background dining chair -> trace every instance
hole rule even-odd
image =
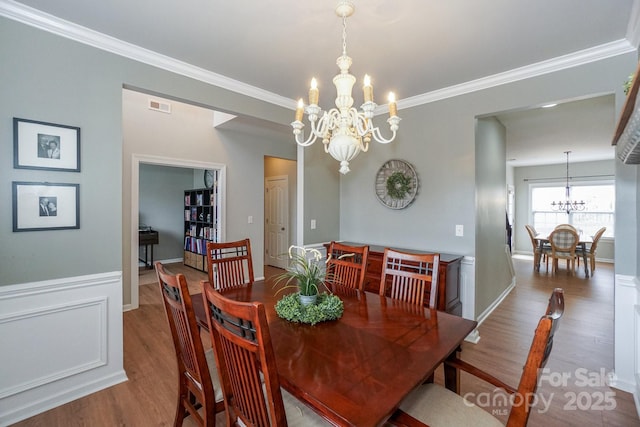
[[[280,388],[277,366],[264,306],[261,302],[239,302],[226,298],[208,283],[204,281],[203,290],[206,316],[219,370],[223,391],[228,425],[265,426],[285,426],[289,425],[310,426],[330,425],[302,403]]]
[[[254,275],[252,261],[251,248],[249,239],[222,243],[216,242],[207,242],[207,262],[209,282],[217,289],[225,289],[233,287],[241,286],[254,281]]]
[[[369,246],[351,246],[331,241],[328,252],[327,273],[328,281],[339,285],[364,291],[364,282],[368,259]]]
[[[186,280],[183,274],[174,275],[167,273],[160,262],[156,262],[155,267],[165,310],[172,337],[177,360],[179,388],[176,415],[174,421],[174,426],[181,426],[185,417],[191,415],[196,423],[201,426],[215,426],[215,414],[224,410],[223,396],[212,350],[205,352],[199,333]]]
[[[425,293],[429,294],[428,307],[436,310],[438,302],[438,276],[439,254],[434,253],[424,254],[416,254],[403,252],[385,248],[384,252],[380,285],[380,295],[384,295],[421,306],[424,304]]]
[[[577,234],[578,230],[573,225],[569,224],[559,224],[553,229],[569,229],[575,231]]]
[[[559,260],[562,259],[566,260],[568,270],[572,275],[575,271],[576,259],[576,249],[579,239],[577,232],[568,228],[555,228],[549,236],[549,240],[551,247],[551,252],[549,255],[552,261],[552,271],[557,274]]]
[[[552,349],[554,335],[564,311],[564,291],[557,287],[552,293],[545,315],[540,318],[517,389],[510,386],[482,370],[457,358],[445,362],[445,368],[463,370],[513,396],[503,401],[518,402],[512,405],[507,422],[508,427],[525,427],[528,421],[538,383],[538,372],[545,366]],[[415,425],[417,420],[432,427],[449,426],[504,426],[488,412],[469,402],[459,395],[441,386],[429,383],[421,386],[400,404],[400,408],[391,418],[390,423],[400,425]]]
[[[590,246],[586,251],[586,256],[590,261],[590,265],[592,274],[596,267],[596,251],[598,243],[600,239],[606,230],[606,227],[602,227],[594,234],[592,238],[592,242]],[[579,266],[580,259],[584,254],[581,248],[577,247],[576,250],[577,259],[578,263],[578,268]]]
[[[538,233],[533,226],[527,224],[525,227],[529,235],[531,241],[534,258],[534,270],[539,269],[540,261],[544,261],[546,264],[546,268],[548,272],[548,256],[551,250],[549,243],[541,245],[540,244],[536,237]]]

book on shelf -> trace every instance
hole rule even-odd
[[[202,206],[203,204],[203,194],[199,193],[200,194],[196,194],[196,203],[198,206]]]

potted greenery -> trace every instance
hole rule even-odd
[[[307,249],[292,245],[289,249],[290,264],[285,272],[275,277],[274,286],[281,286],[279,292],[285,289],[294,288],[298,291],[284,296],[276,303],[275,308],[278,316],[289,321],[299,323],[306,323],[314,325],[320,322],[339,319],[343,315],[344,306],[342,300],[337,296],[327,292],[319,292],[322,287],[329,290],[324,284],[326,280],[330,280],[331,274],[326,272],[326,266],[327,260],[324,260],[322,255],[317,249]]]
[[[283,285],[279,291],[290,288],[298,288],[300,302],[304,305],[315,304],[321,286],[324,286],[324,281],[326,278],[326,261],[324,261],[321,253],[315,249],[307,249],[293,245],[289,249],[288,254],[291,262],[285,272],[275,277],[275,285]]]

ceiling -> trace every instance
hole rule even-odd
[[[422,1],[355,0],[355,15],[347,19],[347,52],[354,60],[350,71],[358,80],[353,91],[356,105],[363,101],[359,89],[364,73],[372,75],[376,101],[383,104],[389,90],[397,93],[399,109],[515,80],[544,72],[627,52],[636,48],[637,0],[486,0],[481,2],[468,0]],[[331,80],[338,70],[334,60],[342,53],[342,22],[334,13],[334,0],[299,1],[287,0],[252,1],[190,0],[114,0],[98,2],[82,0],[0,0],[0,14],[33,25],[102,47],[125,42],[119,49],[146,58],[158,54],[164,62],[172,61],[206,74],[219,84],[293,109],[297,98],[306,97],[311,76],[319,80],[320,106],[332,106],[335,93]],[[542,123],[551,130],[559,126],[552,118],[556,112],[565,122],[570,115],[593,114],[602,110],[611,123],[602,135],[569,133],[583,149],[589,142],[610,145],[613,128],[613,97],[581,101],[546,111],[532,110],[531,124],[525,111],[501,114],[499,118],[511,134],[523,135],[528,127],[540,135]],[[538,153],[526,153],[533,137],[527,136],[519,147],[511,147],[508,157],[524,163],[525,157],[542,156],[540,149],[549,141],[561,163],[564,154],[558,137],[537,140]],[[614,158],[611,148],[605,158]]]

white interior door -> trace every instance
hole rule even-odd
[[[289,237],[289,204],[288,197],[289,191],[288,176],[278,176],[274,177],[266,177],[265,183],[265,264],[281,268],[286,268],[289,260],[287,256]]]

